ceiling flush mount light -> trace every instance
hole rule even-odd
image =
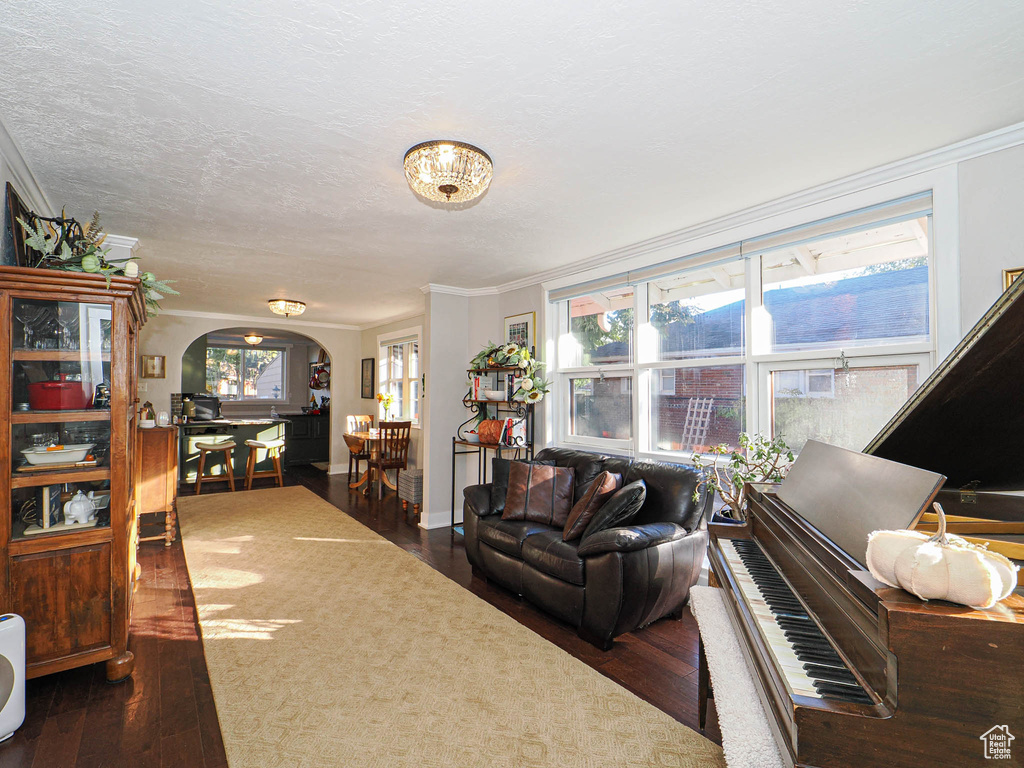
[[[276,314],[283,315],[287,317],[294,315],[300,315],[305,311],[306,307],[305,303],[298,301],[283,299],[273,299],[268,302],[269,309]]]
[[[417,144],[407,151],[404,160],[404,167],[407,180],[414,193],[429,200],[444,203],[463,203],[477,198],[488,188],[493,174],[492,160],[483,150],[462,142],[443,140],[435,140]]]
[[[249,344],[254,346],[260,344],[263,340],[263,336],[256,334],[249,334],[244,336],[244,340]]]

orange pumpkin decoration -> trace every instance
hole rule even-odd
[[[477,432],[481,443],[492,444],[497,444],[501,435],[503,424],[503,420],[485,420],[480,423],[477,428]]]

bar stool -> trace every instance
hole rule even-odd
[[[235,486],[232,462],[232,452],[236,445],[234,441],[230,440],[222,442],[198,442],[194,445],[200,452],[199,462],[196,483],[196,495],[200,495],[204,476],[207,453],[223,452],[223,462],[226,466],[227,478],[231,491],[235,492]],[[214,480],[215,476],[210,475],[206,481]]]
[[[274,477],[276,486],[283,486],[283,479],[280,454],[286,442],[282,439],[263,440],[245,440],[245,444],[249,449],[245,479],[245,490],[251,490],[253,478]],[[257,452],[260,448],[266,450],[274,465],[274,469],[256,472],[255,468],[257,461]]]

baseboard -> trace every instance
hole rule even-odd
[[[442,510],[431,513],[424,509],[421,513],[420,527],[426,529],[433,529],[447,527],[451,526],[451,510]],[[456,524],[461,524],[461,514],[456,516]]]
[[[328,471],[328,475],[344,474],[348,474],[348,464],[331,464]]]

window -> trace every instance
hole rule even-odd
[[[799,452],[808,439],[812,438],[854,450],[860,450],[874,437],[917,388],[921,380],[921,364],[909,361],[902,364],[865,366],[823,370],[791,370],[773,371],[770,375],[771,397],[771,433],[781,435],[795,452]]]
[[[225,347],[207,347],[206,358],[206,392],[227,401],[260,400],[283,400],[287,397],[286,386],[286,354],[284,350]]]
[[[574,295],[571,287],[551,293],[558,306],[557,378],[560,440],[644,454],[692,454],[722,444],[735,448],[743,431],[783,437],[796,452],[811,438],[859,451],[885,424],[927,376],[935,355],[930,194],[923,194],[716,249],[589,284],[586,294]]]
[[[379,337],[380,344],[378,392],[392,394],[393,402],[389,411],[390,418],[397,420],[407,420],[419,425],[422,381],[420,371],[420,346],[418,330],[412,339],[404,332],[396,338]],[[385,415],[383,407],[378,408],[378,419],[383,419]]]

